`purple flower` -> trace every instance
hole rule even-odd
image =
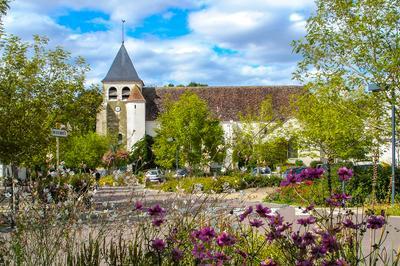
[[[174,248],[171,253],[172,257],[172,260],[175,262],[179,262],[183,257],[183,251],[182,251],[178,248]]]
[[[345,167],[341,167],[341,169],[340,167],[337,173],[339,177],[339,180],[342,181],[347,181],[353,176],[353,172],[352,169],[349,169]]]
[[[301,182],[302,181],[302,177],[303,176],[294,174],[292,170],[288,173],[287,178],[282,181],[281,180],[280,186],[289,186],[291,184],[297,184]]]
[[[152,248],[156,250],[157,251],[163,251],[165,249],[166,245],[165,241],[161,239],[157,238],[153,240],[152,241],[152,245],[151,243]]]
[[[293,232],[291,236],[292,239],[294,244],[298,247],[302,249],[302,248],[306,247],[303,245],[303,241],[302,238],[299,233],[300,232]]]
[[[296,264],[296,266],[313,266],[313,263],[309,260],[300,260],[302,261],[297,261]]]
[[[227,233],[226,232],[222,232],[217,238],[216,243],[217,241],[218,246],[231,246],[235,244],[236,243],[236,239],[232,236],[231,236]]]
[[[345,201],[350,200],[351,198],[351,196],[347,194],[343,193],[338,193],[340,194],[334,194],[329,198],[326,201],[330,206],[337,207],[343,206]]]
[[[153,226],[159,227],[165,220],[162,218],[154,218],[152,222]]]
[[[235,249],[235,253],[239,254],[242,258],[246,259],[248,256],[248,254],[241,250],[237,249],[236,251]]]
[[[302,180],[308,179],[309,180],[317,179],[321,177],[323,175],[324,171],[322,168],[306,168],[308,169],[304,169],[300,174],[300,178],[301,176]]]
[[[331,252],[336,250],[338,249],[338,245],[336,239],[336,237],[332,235],[327,232],[326,232],[322,234],[322,243],[323,247],[327,249],[327,250]]]
[[[278,266],[278,265],[274,260],[269,258],[270,259],[267,259],[261,262],[260,265],[261,266]]]
[[[341,259],[337,259],[336,261],[328,261],[324,260],[321,265],[324,266],[349,266],[349,265],[345,260]]]
[[[239,219],[241,223],[247,216],[253,212],[253,208],[254,207],[250,206],[240,215],[239,214]]]
[[[252,227],[254,227],[258,228],[262,226],[263,225],[264,225],[263,221],[259,219],[255,219],[249,222]]]
[[[273,216],[269,217],[269,222],[271,226],[281,226],[283,223],[283,218],[279,213]]]
[[[229,260],[230,258],[222,252],[216,252],[213,257],[216,260],[220,262],[223,262]]]
[[[303,243],[306,245],[310,245],[314,243],[315,243],[315,236],[310,232],[305,232],[302,238]]]
[[[344,227],[354,229],[358,229],[359,227],[359,225],[352,223],[354,222],[350,219],[347,219],[342,222],[342,223]]]
[[[367,228],[374,229],[378,229],[383,227],[386,222],[384,217],[380,215],[379,216],[373,215],[371,215],[367,220]]]
[[[325,256],[327,252],[327,249],[323,246],[314,246],[311,250],[311,254],[314,259],[316,259],[321,258]]]
[[[257,214],[261,217],[267,217],[268,214],[272,212],[271,211],[268,207],[265,207],[261,204],[257,204],[256,206],[256,210]]]
[[[311,211],[316,207],[314,206],[316,205],[312,204],[310,205],[304,209],[303,213],[307,213]]]
[[[143,209],[143,205],[141,201],[136,201],[135,204],[135,210],[142,210]]]
[[[216,234],[215,233],[214,229],[210,227],[205,227],[198,231],[197,230],[196,238],[204,242],[207,242],[214,238]]]
[[[165,210],[164,208],[160,207],[160,205],[158,204],[154,206],[149,208],[147,211],[150,216],[160,216],[164,215],[166,211]]]
[[[306,218],[301,218],[297,220],[297,223],[301,225],[306,226],[313,224],[316,222],[316,218],[314,216],[310,216]]]
[[[195,244],[193,249],[192,251],[192,255],[197,259],[203,260],[203,259],[207,257],[207,255],[205,251],[205,248],[203,244]]]
[[[343,259],[337,259],[336,264],[338,266],[348,266],[351,264],[349,264]]]

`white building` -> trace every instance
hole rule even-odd
[[[213,115],[220,119],[227,140],[231,139],[234,124],[239,123],[239,113],[245,114],[246,112],[258,110],[261,103],[266,97],[271,97],[275,111],[279,112],[283,106],[288,106],[292,95],[302,92],[302,86],[229,86],[207,87],[145,87],[143,82],[139,77],[124,45],[122,44],[106,76],[102,81],[103,85],[103,107],[97,117],[97,133],[102,134],[112,133],[118,134],[120,142],[124,144],[128,150],[140,139],[146,134],[154,136],[157,125],[156,118],[163,110],[166,99],[177,100],[184,91],[191,91],[206,101]],[[298,158],[310,162],[312,158]]]

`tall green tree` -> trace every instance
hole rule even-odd
[[[102,161],[102,157],[104,153],[106,153],[109,148],[110,144],[110,138],[103,136],[98,135],[94,132],[90,132],[83,135],[77,134],[79,135],[71,136],[63,147],[62,159],[65,161],[66,166],[74,168],[81,168],[84,164],[88,167],[93,169],[101,165]]]
[[[294,51],[300,54],[302,58],[294,75],[295,78],[306,83],[314,91],[322,84],[326,84],[322,87],[330,86],[332,90],[355,91],[365,88],[367,84],[376,83],[384,90],[374,96],[364,94],[365,99],[369,100],[362,106],[365,112],[358,114],[365,119],[365,125],[373,136],[375,150],[383,141],[388,132],[389,125],[387,119],[388,109],[393,104],[398,105],[398,96],[400,92],[400,38],[399,26],[400,22],[400,0],[362,0],[358,1],[336,0],[328,1],[316,0],[316,11],[307,21],[305,37],[294,42]],[[356,118],[350,113],[344,111],[341,116],[346,120],[348,116]],[[341,86],[331,86],[337,79],[341,79]],[[375,158],[379,155],[379,152],[374,152]],[[396,116],[399,116],[400,111],[398,108]]]
[[[298,64],[294,77],[306,83],[310,81],[315,83],[328,82],[339,75],[345,83],[341,88],[347,90],[362,88],[371,83],[379,84],[384,90],[379,96],[383,105],[389,107],[393,103],[398,105],[398,95],[400,95],[400,33],[399,29],[400,21],[400,0],[359,0],[355,1],[343,0],[316,0],[316,12],[308,19],[306,27],[307,32],[304,38],[294,42],[294,51],[300,54],[303,58]],[[400,113],[399,108],[396,115]]]
[[[328,84],[319,84],[318,88],[313,87],[310,92],[300,97],[296,102],[297,112],[295,113],[300,125],[298,132],[303,149],[320,152],[321,157],[325,159],[328,165],[328,181],[329,191],[332,191],[330,167],[335,159],[364,159],[370,151],[372,137],[366,123],[363,107],[365,107],[365,99],[362,91],[353,91],[344,93],[340,88],[343,84],[340,79]]]
[[[24,163],[28,165],[44,161],[49,147],[55,146],[54,138],[50,136],[50,129],[59,125],[64,125],[73,133],[77,128],[81,129],[87,123],[77,118],[76,109],[86,93],[84,85],[85,75],[89,68],[82,58],[71,58],[70,53],[59,47],[52,49],[47,48],[48,39],[41,37],[35,36],[33,43],[22,42],[17,36],[8,36],[4,41],[1,51],[0,76],[0,125],[0,162],[17,165]],[[87,103],[90,96],[85,96]],[[91,114],[86,113],[88,118]]]
[[[187,165],[191,168],[197,168],[203,166],[209,165],[213,162],[222,162],[225,154],[224,143],[224,132],[218,120],[212,117],[205,101],[201,100],[196,94],[190,92],[186,92],[176,101],[167,103],[165,111],[159,116],[158,121],[160,125],[157,134],[153,148],[156,156],[156,163],[166,168],[170,168],[174,165],[177,155],[180,166]]]
[[[248,110],[245,115],[240,115],[240,123],[233,127],[232,152],[232,156],[233,162],[239,164],[239,166],[270,166],[285,162],[287,159],[287,155],[288,143],[290,132],[287,131],[283,132],[284,119],[282,115],[283,110],[279,111],[273,109],[272,101],[271,97],[266,97],[261,103],[260,107],[256,112]]]

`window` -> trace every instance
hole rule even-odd
[[[130,94],[130,89],[128,87],[124,87],[122,90],[122,100],[127,100],[129,98]]]
[[[109,100],[117,100],[117,89],[115,87],[111,87],[109,88],[108,97],[109,95]]]
[[[123,138],[123,136],[120,132],[118,135],[118,144],[122,144]]]

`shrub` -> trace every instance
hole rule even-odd
[[[106,175],[108,176],[101,177],[99,181],[99,186],[104,187],[102,186],[107,186],[111,187],[116,186],[122,186],[126,185],[126,184],[125,180],[123,176],[119,176],[116,178],[115,176],[111,175]]]

